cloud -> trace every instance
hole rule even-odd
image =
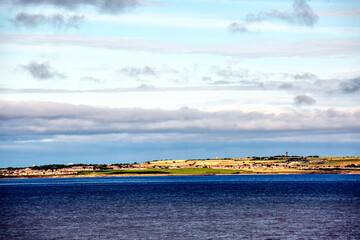
[[[119,70],[120,72],[129,76],[130,77],[138,77],[142,75],[151,76],[156,76],[156,70],[148,66],[144,66],[143,68],[132,67],[128,67],[122,68]]]
[[[213,85],[228,85],[233,83],[233,82],[222,80],[218,81],[216,81],[209,84]]]
[[[166,54],[170,53],[185,54],[207,54],[246,58],[290,57],[309,57],[332,56],[357,56],[360,52],[360,42],[356,40],[328,39],[315,39],[286,43],[279,41],[264,42],[264,40],[252,41],[244,41],[229,43],[192,45],[194,44],[178,44],[166,43],[158,41],[149,41],[132,39],[112,38],[104,38],[79,35],[35,35],[13,34],[0,34],[0,44],[40,45],[66,46],[68,45],[95,48],[114,49],[118,49],[130,51],[146,51]]]
[[[337,78],[322,79],[315,75],[307,72],[303,73],[275,73],[251,72],[245,69],[228,67],[221,68],[218,67],[210,69],[208,73],[212,73],[212,77],[202,76],[200,85],[196,86],[159,87],[149,84],[142,84],[137,87],[125,87],[111,88],[74,90],[64,89],[25,88],[25,89],[0,88],[0,94],[25,93],[61,93],[65,94],[70,93],[114,93],[137,92],[150,92],[207,91],[282,91],[291,92],[297,94],[305,92],[316,94],[336,96],[359,92],[360,88],[359,77],[347,79]],[[79,80],[100,83],[105,81],[105,79],[84,76]]]
[[[242,23],[234,22],[229,25],[230,30],[232,30],[234,32],[248,32],[247,23]]]
[[[356,77],[358,78],[350,79],[352,80],[343,81],[339,84],[339,88],[340,88],[342,92],[347,93],[355,93],[359,92],[360,88],[360,77]]]
[[[18,26],[37,27],[37,26],[43,24],[45,21],[46,23],[46,17],[43,15],[32,15],[24,13],[20,13],[16,15],[15,19],[11,20],[14,24]]]
[[[144,84],[139,85],[137,88],[140,89],[148,90],[149,89],[154,89],[156,88],[152,85]]]
[[[127,9],[130,9],[139,5],[140,5],[140,1],[134,0],[17,0],[13,2],[15,6],[31,6],[48,5],[66,9],[71,10],[77,10],[81,7],[88,6],[92,7],[101,13],[113,14],[117,14]]]
[[[285,112],[265,113],[261,111],[246,112],[242,111],[227,111],[211,112],[188,108],[183,108],[176,110],[128,108],[105,108],[82,105],[77,105],[43,102],[0,102],[0,119],[2,123],[0,130],[3,136],[48,135],[83,135],[106,134],[129,134],[129,139],[132,135],[145,134],[162,134],[165,139],[168,134],[179,134],[185,136],[189,134],[197,135],[200,139],[205,136],[215,139],[238,139],[242,136],[250,136],[254,139],[260,135],[265,137],[284,136],[292,136],[312,134],[333,134],[360,133],[360,124],[358,120],[360,116],[360,109],[356,108],[343,110],[335,109],[311,110],[301,110],[289,109]]]
[[[39,26],[40,25],[45,25],[47,24],[53,27],[58,29],[71,28],[78,28],[80,23],[83,21],[84,17],[79,15],[74,15],[67,17],[61,14],[55,14],[47,16],[40,14],[31,14],[21,12],[21,13],[17,14],[15,18],[11,20],[15,26],[33,27],[34,28]]]
[[[248,70],[244,69],[234,69],[234,68],[230,66],[224,67],[220,67],[216,66],[212,69],[217,76],[227,80],[233,80],[231,81],[242,79],[250,79],[250,75],[251,75]]]
[[[318,21],[318,17],[307,2],[306,0],[294,0],[293,5],[293,11],[284,11],[276,10],[260,12],[256,14],[248,14],[243,22],[234,22],[229,25],[230,30],[237,32],[248,32],[248,25],[255,23],[270,20],[278,20],[286,22],[290,24],[297,25],[302,25],[310,27],[313,27],[316,22]]]
[[[201,80],[207,82],[213,81],[212,80],[212,78],[208,76],[202,76]]]
[[[321,81],[315,74],[309,72],[297,73],[290,73],[280,72],[276,73],[268,72],[252,72],[246,69],[238,68],[230,65],[225,67],[220,67],[216,66],[211,69],[217,77],[215,82],[209,83],[212,84],[217,83],[218,85],[222,83],[227,84],[232,83],[230,84],[241,86],[260,86],[263,90],[286,89],[292,89],[306,87],[310,84],[310,90],[316,88],[313,86],[315,81]]]
[[[307,73],[296,74],[293,76],[295,80],[316,80],[319,78],[314,74],[310,73],[306,72]]]
[[[252,72],[245,69],[238,68],[230,66],[224,67],[213,67],[212,71],[218,77],[214,77],[212,82],[206,82],[210,85],[232,85],[227,88],[223,87],[222,90],[231,90],[235,89],[242,90],[284,90],[296,92],[309,92],[327,94],[341,94],[356,93],[360,91],[360,77],[350,78],[351,79],[333,78],[323,79],[312,73],[308,72],[291,73],[281,72],[274,73],[270,72]],[[301,97],[294,100],[296,104],[311,104],[311,101],[306,101],[306,98]]]
[[[336,10],[330,10],[320,11],[319,10],[318,15],[322,16],[335,17],[356,17],[360,16],[360,8],[356,9]]]
[[[35,61],[32,61],[26,65],[22,65],[21,67],[25,70],[32,75],[33,78],[40,80],[46,80],[54,78],[65,78],[65,76],[64,75],[53,71],[48,63],[39,63]]]
[[[304,95],[299,95],[294,98],[294,103],[297,105],[311,105],[316,103],[316,100],[308,96]]]
[[[104,81],[98,78],[90,77],[82,77],[81,80],[84,81],[93,82],[97,83],[101,83]]]

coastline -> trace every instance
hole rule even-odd
[[[65,178],[88,177],[126,177],[149,176],[190,176],[213,175],[278,175],[309,174],[360,174],[360,157],[322,157],[314,156],[310,157],[294,156],[290,157],[284,156],[275,156],[263,158],[255,157],[250,158],[202,159],[180,160],[155,160],[142,163],[101,165],[93,164],[73,164],[69,165],[59,164],[54,164],[21,168],[10,168],[0,170],[0,179],[7,179],[48,178]]]
[[[339,174],[360,175],[360,171],[336,171],[338,172],[330,171],[315,171],[313,172],[281,172],[283,173],[275,172],[259,172],[247,173],[229,174],[219,173],[197,174],[84,174],[62,175],[53,175],[25,176],[21,176],[1,177],[0,179],[32,179],[53,178],[87,178],[110,177],[151,177],[182,176],[209,176],[220,175],[225,176],[248,175],[316,175]]]

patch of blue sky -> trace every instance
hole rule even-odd
[[[356,156],[360,155],[359,147],[358,143],[324,142],[280,142],[268,141],[244,142],[240,140],[244,138],[239,135],[239,141],[231,142],[214,142],[209,141],[199,142],[183,142],[179,141],[167,142],[148,142],[130,143],[115,141],[87,142],[36,142],[12,144],[9,148],[3,147],[0,152],[0,167],[25,167],[35,165],[40,165],[60,163],[64,164],[73,163],[104,163],[108,164],[115,163],[143,162],[147,161],[165,159],[192,159],[197,158],[202,159],[220,157],[220,158],[229,157],[245,157],[260,156],[283,155],[287,152],[291,155],[297,155],[306,156],[310,155],[331,156]],[[9,162],[4,159],[11,159]]]

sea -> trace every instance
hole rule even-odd
[[[328,239],[360,239],[360,175],[216,175],[212,176],[161,176],[74,178],[12,179],[0,179],[0,239],[155,239]]]

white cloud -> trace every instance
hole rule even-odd
[[[71,46],[80,46],[92,48],[119,49],[133,51],[148,51],[166,54],[170,53],[187,54],[208,54],[250,58],[287,57],[311,57],[334,56],[357,56],[360,52],[360,42],[356,40],[328,39],[316,39],[293,42],[285,42],[273,40],[257,40],[228,43],[194,45],[166,43],[158,41],[149,41],[132,39],[112,38],[103,38],[78,35],[28,35],[2,34],[0,37],[0,44],[40,45],[46,45],[50,44],[54,46],[70,45]]]
[[[225,29],[229,22],[230,21],[219,19],[201,18],[197,17],[180,15],[178,16],[162,14],[151,15],[149,14],[136,15],[132,14],[125,14],[121,16],[121,18],[110,15],[102,15],[91,14],[87,15],[87,20],[107,23],[128,24],[146,26],[150,26],[178,28],[220,28]]]
[[[360,15],[360,8],[358,9],[340,9],[326,10],[322,11],[318,11],[317,14],[320,16],[337,17],[359,17]]]
[[[56,142],[56,139],[47,138],[45,139],[29,140],[17,140],[13,142],[18,143],[26,143],[24,144],[29,143],[43,143],[52,142]]]

